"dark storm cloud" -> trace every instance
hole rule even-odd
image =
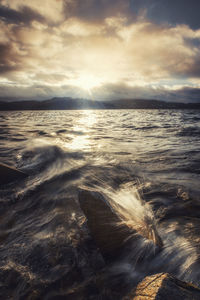
[[[147,18],[155,22],[162,23],[166,23],[174,25],[179,24],[188,24],[191,28],[195,29],[200,28],[200,20],[199,16],[200,8],[200,0],[130,0],[132,13],[138,15],[143,12]]]
[[[37,12],[31,9],[30,7],[26,6],[22,6],[20,10],[20,11],[15,10],[4,6],[0,6],[0,20],[1,18],[4,22],[14,24],[21,24],[19,23],[29,24],[33,21],[35,20],[41,22],[45,22],[45,18],[42,16]]]
[[[183,88],[176,93],[177,97],[181,100],[189,101],[193,102],[197,102],[200,103],[200,88],[194,88],[186,87],[184,88]]]
[[[161,99],[162,99],[166,101],[180,102],[191,103],[200,103],[200,88],[184,87],[177,90],[164,90],[161,92],[160,90],[160,98],[158,96],[157,99]]]
[[[200,103],[200,88],[185,87],[174,90],[169,89],[161,87],[156,88],[156,89],[150,86],[146,86],[142,87],[136,86],[132,87],[121,83],[115,84],[107,84],[102,87],[101,90],[95,89],[95,98],[98,99],[114,100],[117,99],[150,99],[161,100],[171,102],[184,102],[186,103],[191,102],[196,103]]]

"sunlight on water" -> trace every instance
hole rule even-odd
[[[84,148],[85,149],[90,148],[91,144],[90,146],[90,139],[89,141],[90,136],[88,135],[82,135],[84,136],[79,136],[73,137],[72,141],[70,143],[64,144],[70,149],[75,150],[80,149],[80,147]]]
[[[91,130],[94,125],[95,125],[96,121],[96,116],[95,111],[89,110],[85,110],[81,112],[80,117],[73,125],[72,123],[72,134],[68,134],[67,136],[69,140],[67,142],[62,140],[61,144],[65,147],[74,150],[80,150],[78,149],[86,150],[90,149],[94,143],[91,138]]]

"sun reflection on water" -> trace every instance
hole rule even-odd
[[[71,129],[73,133],[67,134],[68,141],[66,143],[66,140],[62,143],[64,147],[66,147],[69,149],[76,150],[80,149],[82,150],[86,150],[90,149],[93,145],[93,143],[91,137],[92,133],[92,129],[94,125],[96,122],[96,117],[97,117],[95,112],[91,110],[84,110],[80,112],[80,116],[77,120],[75,124],[74,123]]]

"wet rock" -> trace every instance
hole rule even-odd
[[[0,185],[5,184],[7,184],[13,181],[14,181],[25,178],[28,176],[27,174],[21,171],[16,169],[16,168],[8,166],[2,163],[0,163]]]
[[[164,273],[160,273],[155,275],[149,276],[143,279],[143,281],[128,295],[123,298],[123,300],[147,300],[151,299],[160,300],[167,300],[171,299],[182,300],[192,300],[190,299],[196,300],[200,299],[200,289],[188,283],[186,283],[168,274]]]
[[[120,250],[124,244],[124,243],[133,233],[128,226],[122,224],[120,219],[113,210],[108,202],[100,193],[94,192],[84,191],[79,192],[79,202],[82,209],[87,218],[87,223],[93,237],[96,243],[104,257],[105,258],[113,259],[119,255]]]

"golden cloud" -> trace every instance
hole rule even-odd
[[[142,18],[137,21],[132,21],[124,15],[108,16],[99,21],[87,20],[79,16],[72,15],[66,19],[66,13],[62,7],[76,10],[78,1],[61,1],[49,0],[43,1],[17,0],[10,1],[3,0],[2,5],[19,12],[23,6],[27,6],[50,21],[45,23],[38,20],[32,20],[29,26],[22,24],[7,24],[1,20],[0,37],[0,42],[2,46],[0,64],[1,78],[11,83],[17,80],[18,85],[23,84],[25,79],[29,85],[34,84],[55,87],[55,90],[64,86],[74,86],[89,90],[119,83],[130,87],[137,86],[159,85],[163,81],[170,81],[170,85],[177,85],[177,78],[200,78],[199,66],[200,62],[200,50],[193,41],[200,40],[200,30],[193,30],[185,25],[172,27],[165,25],[156,25]],[[118,1],[118,6],[123,5],[122,1]],[[92,4],[87,0],[85,6]]]

